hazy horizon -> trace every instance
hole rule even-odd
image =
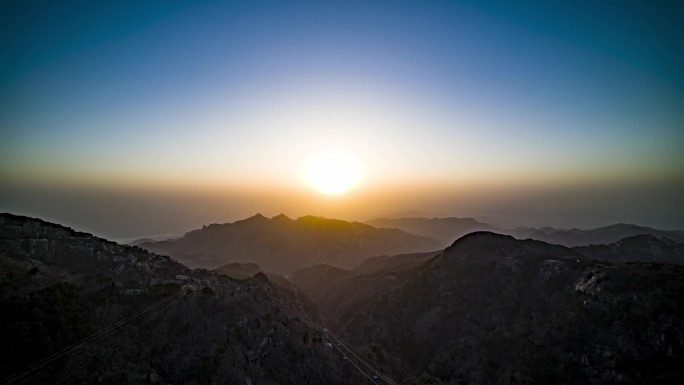
[[[655,203],[636,208],[614,205],[621,203],[611,199],[610,190],[593,206],[554,206],[558,199],[587,201],[581,192],[552,190],[529,197],[524,194],[517,196],[509,195],[498,201],[495,196],[479,196],[482,205],[477,204],[478,200],[453,199],[448,190],[440,197],[431,190],[421,197],[419,193],[396,197],[397,201],[389,201],[384,194],[363,196],[358,190],[350,196],[328,197],[312,192],[305,192],[305,200],[296,200],[293,195],[276,196],[272,190],[258,197],[253,194],[246,196],[223,194],[180,193],[163,195],[156,191],[131,193],[99,190],[53,190],[47,199],[42,190],[21,192],[22,203],[12,210],[1,209],[15,214],[31,216],[65,225],[115,241],[129,241],[148,236],[179,235],[212,223],[227,223],[248,218],[258,213],[268,217],[284,214],[293,219],[307,215],[363,222],[376,218],[425,217],[472,217],[483,222],[504,228],[525,227],[550,227],[590,229],[620,223],[629,223],[666,230],[684,230],[680,216],[657,211]],[[660,196],[659,203],[671,199],[669,207],[677,206],[677,196]],[[5,192],[0,192],[3,202],[11,202]],[[632,192],[638,196],[646,192],[635,187]],[[519,204],[511,207],[510,202]],[[430,195],[431,200],[423,196]]]
[[[596,227],[623,222],[665,229],[684,229],[684,56],[682,52],[681,4],[577,2],[556,4],[492,1],[446,2],[382,1],[357,2],[183,1],[4,5],[0,25],[4,41],[0,46],[0,211],[43,218],[111,239],[184,232],[209,223],[236,221],[256,214],[314,215],[359,221],[411,211],[429,217],[474,217],[506,226]],[[340,165],[326,163],[329,156]]]

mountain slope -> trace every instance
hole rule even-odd
[[[382,273],[399,273],[413,268],[440,253],[442,251],[434,251],[430,252],[406,254],[387,256],[372,257],[365,260],[350,271],[357,275],[362,275]]]
[[[365,222],[371,225],[382,228],[396,228],[410,233],[433,238],[445,244],[450,244],[455,240],[469,233],[479,231],[491,231],[503,234],[511,235],[519,239],[533,239],[569,247],[614,243],[622,239],[638,235],[650,235],[660,238],[667,238],[679,243],[684,243],[684,231],[669,231],[623,223],[592,229],[559,229],[550,227],[534,228],[521,227],[512,229],[495,227],[485,223],[479,222],[471,218],[400,218],[396,219],[388,218],[377,219]]]
[[[607,384],[630,383],[680,383],[684,378],[684,268],[675,265],[648,263],[610,263],[593,261],[574,250],[537,241],[520,241],[508,236],[489,233],[473,233],[460,239],[440,255],[403,276],[397,287],[357,305],[345,314],[343,332],[373,362],[389,362],[388,353],[399,363],[393,367],[396,372],[412,376],[404,383],[461,384],[522,383]]]
[[[340,321],[345,313],[358,304],[376,296],[391,288],[395,287],[400,283],[396,274],[388,273],[381,273],[370,275],[357,275],[350,271],[340,269],[327,265],[316,265],[311,267],[298,270],[291,275],[293,283],[298,286],[305,295],[318,307],[320,316],[328,326],[336,328],[342,325]]]
[[[337,327],[341,325],[340,321],[348,311],[360,303],[365,301],[399,285],[402,276],[419,265],[436,256],[440,252],[426,252],[428,253],[405,254],[390,256],[373,257],[367,259],[350,271],[336,268],[328,265],[317,265],[299,270],[291,274],[291,279],[312,302],[319,308],[321,317],[332,327]]]
[[[651,235],[660,238],[664,237],[679,243],[684,243],[684,231],[667,231],[629,224],[616,224],[614,225],[587,230],[575,229],[556,229],[548,227],[542,228],[519,228],[502,232],[515,236],[516,238],[525,239],[529,238],[544,241],[550,243],[563,245],[568,247],[583,246],[594,244],[607,244],[617,242],[625,238],[640,235]]]
[[[675,242],[667,238],[661,238],[648,234],[629,237],[621,240],[617,242],[604,245],[579,246],[572,249],[588,258],[611,262],[651,262],[684,265],[684,244]]]
[[[445,245],[449,245],[462,236],[472,232],[494,230],[494,228],[488,224],[479,222],[472,218],[463,218],[450,217],[446,218],[382,218],[366,221],[367,224],[380,228],[395,228],[406,232],[436,239]]]
[[[230,263],[213,270],[214,272],[228,276],[228,277],[241,280],[250,278],[263,271],[261,269],[258,265],[251,263]]]
[[[174,257],[188,266],[214,269],[231,262],[256,263],[266,271],[282,274],[288,274],[297,269],[322,263],[344,268],[352,267],[368,257],[386,254],[398,254],[438,249],[442,246],[436,240],[390,229],[378,229],[361,223],[307,216],[294,220],[282,215],[269,219],[259,214],[250,218],[232,223],[211,225],[189,232],[179,239],[152,243],[146,243],[139,245],[150,251]]]
[[[316,384],[360,382],[359,374],[345,366],[340,357],[325,345],[323,336],[300,321],[300,315],[262,273],[245,281],[237,281],[204,270],[191,270],[169,258],[151,254],[136,247],[124,246],[39,220],[7,214],[0,214],[0,335],[4,359],[0,361],[0,377],[11,383],[82,383],[269,384]],[[50,357],[43,365],[32,365]]]

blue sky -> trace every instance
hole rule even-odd
[[[266,1],[30,2],[4,3],[0,18],[0,123],[1,175],[7,186],[2,209],[41,215],[44,210],[21,198],[26,189],[49,196],[54,189],[117,191],[122,202],[134,202],[138,189],[174,192],[197,189],[228,194],[285,190],[301,197],[300,170],[309,152],[342,150],[357,157],[365,171],[363,188],[379,197],[391,189],[409,185],[426,191],[423,197],[382,209],[401,211],[416,208],[439,214],[457,215],[426,204],[432,189],[447,197],[449,189],[470,192],[462,201],[497,190],[530,197],[545,191],[596,191],[597,198],[571,204],[549,200],[548,209],[595,209],[611,202],[609,198],[630,186],[641,191],[647,186],[659,186],[652,196],[677,196],[684,183],[684,50],[683,7],[678,2],[592,1],[560,2],[448,1],[270,2]],[[684,225],[682,206],[670,197],[652,209],[650,224]],[[623,199],[612,220],[646,218],[635,209],[640,201]],[[52,208],[49,216],[88,226],[84,221]],[[364,211],[349,198],[332,213]],[[496,202],[471,199],[472,207],[485,208]],[[302,213],[320,208],[296,204]],[[229,216],[235,209],[228,204],[220,215]],[[259,210],[264,202],[255,200],[249,209]],[[88,213],[75,202],[66,207]]]

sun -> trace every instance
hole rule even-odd
[[[333,153],[326,153],[313,157],[310,161],[307,168],[305,177],[307,185],[320,192],[329,195],[341,195],[351,190],[357,186],[361,178],[360,167],[353,157],[345,154]]]

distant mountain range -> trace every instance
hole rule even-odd
[[[640,235],[649,235],[661,240],[665,238],[679,243],[684,242],[684,231],[667,231],[627,224],[620,224],[588,230],[571,229],[533,228],[498,229],[491,225],[468,218],[414,218],[380,219],[369,221],[365,224],[311,216],[291,219],[284,215],[268,218],[258,214],[253,217],[231,223],[209,225],[189,232],[179,238],[162,241],[147,239],[137,240],[135,244],[149,251],[172,257],[189,267],[215,269],[232,263],[257,264],[261,271],[284,275],[299,269],[319,264],[325,264],[344,269],[350,269],[368,258],[427,252],[440,249],[466,234],[478,231],[490,231],[513,236],[520,239],[533,239],[571,247],[614,243],[628,237]]]
[[[265,271],[283,274],[287,274],[300,268],[323,263],[344,268],[355,266],[366,258],[374,256],[418,252],[440,249],[444,246],[433,239],[394,229],[378,229],[366,224],[311,216],[302,217],[294,220],[282,215],[271,218],[256,215],[250,218],[232,223],[210,225],[187,233],[179,239],[166,241],[141,243],[139,246],[152,252],[170,256],[191,267],[214,269],[229,263],[256,263]]]
[[[362,383],[364,377],[342,361],[342,357],[325,343],[324,334],[304,324],[287,294],[275,288],[262,273],[241,282],[204,270],[191,270],[167,257],[152,254],[136,247],[121,245],[40,220],[0,213],[0,339],[3,358],[0,362],[0,376],[6,384],[125,384],[337,384]]]
[[[410,233],[432,238],[436,239],[446,246],[449,245],[462,236],[475,231],[491,231],[496,229],[488,224],[479,222],[472,218],[458,218],[454,217],[442,218],[423,218],[415,217],[413,218],[380,218],[364,222],[378,228],[396,228]]]
[[[502,234],[511,235],[519,239],[534,239],[570,247],[612,243],[631,236],[640,235],[652,235],[656,237],[665,237],[676,242],[684,243],[684,231],[668,231],[630,224],[619,224],[587,230],[575,229],[556,229],[551,227],[533,228],[521,227],[512,229],[502,228],[476,221],[472,218],[455,218],[404,218],[392,219],[384,218],[367,221],[368,224],[382,228],[395,228],[411,233],[433,238],[447,245],[466,234],[478,231],[491,231]]]
[[[664,237],[676,242],[684,243],[684,231],[670,231],[654,229],[649,227],[639,226],[631,224],[617,224],[588,230],[572,229],[556,229],[548,227],[540,228],[518,228],[502,232],[514,236],[520,239],[534,239],[552,243],[564,245],[569,247],[614,243],[628,237],[639,235],[651,235],[660,238]]]

